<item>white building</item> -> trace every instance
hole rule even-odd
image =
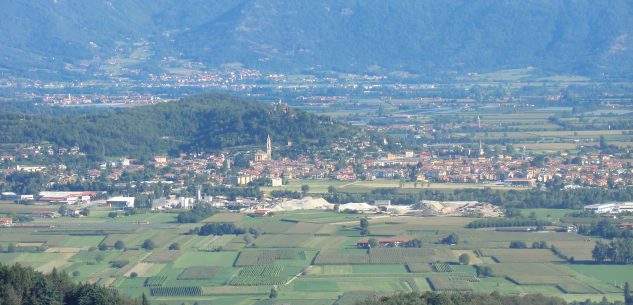
[[[620,211],[619,207],[617,204],[613,203],[605,203],[603,204],[598,204],[588,205],[584,207],[584,211],[593,212],[591,213],[598,214],[619,213]]]
[[[106,199],[106,204],[113,208],[134,208],[135,198],[136,197],[113,197],[107,200]]]

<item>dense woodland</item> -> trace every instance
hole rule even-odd
[[[415,293],[400,294],[388,297],[376,298],[357,303],[357,305],[538,305],[566,305],[570,304],[575,305],[615,305],[626,304],[618,301],[614,303],[606,301],[606,299],[601,302],[595,302],[589,301],[568,303],[563,299],[555,297],[548,297],[538,294],[518,296],[503,296],[495,292],[490,294],[476,293],[443,293],[427,292],[423,294]],[[630,304],[628,301],[632,301],[628,293],[625,298],[627,302],[626,305]]]
[[[98,285],[82,284],[74,284],[66,273],[62,273],[55,270],[51,273],[46,275],[35,271],[29,267],[24,267],[18,264],[10,266],[0,264],[0,305],[140,305],[145,305],[149,304],[143,295],[142,301],[134,300],[120,295],[116,292]]]
[[[216,151],[224,148],[245,145],[265,145],[268,134],[274,142],[286,144],[290,140],[298,148],[314,144],[325,144],[356,132],[353,128],[333,122],[330,118],[279,106],[275,107],[254,101],[220,94],[203,94],[184,98],[179,101],[94,114],[58,116],[30,115],[0,110],[0,143],[39,143],[44,141],[65,147],[78,146],[92,158],[108,156],[144,156],[159,153],[186,151]]]

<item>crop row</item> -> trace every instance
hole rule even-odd
[[[202,295],[202,291],[201,287],[195,286],[197,287],[163,287],[151,288],[150,291],[152,296],[168,296],[166,297],[175,296],[198,296]]]
[[[167,279],[167,277],[165,276],[152,276],[154,277],[149,277],[145,280],[144,285],[146,287],[160,287],[164,284]]]

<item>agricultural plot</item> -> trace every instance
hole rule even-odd
[[[431,272],[433,271],[430,264],[426,263],[407,263],[406,266],[408,271],[412,273],[424,273]]]
[[[301,235],[295,234],[291,235],[273,234],[266,234],[268,235],[263,235],[253,241],[253,242],[257,247],[268,248],[289,248],[298,247],[307,239],[311,238],[313,235]]]
[[[157,251],[153,252],[147,257],[143,260],[146,262],[153,263],[169,263],[174,261],[182,254],[181,251],[173,250],[160,250],[162,251]]]
[[[152,276],[154,277],[149,277],[145,279],[144,284],[145,287],[162,287],[163,285],[167,280],[168,279],[167,276]]]
[[[237,253],[233,252],[222,251],[220,252],[186,252],[175,261],[173,265],[176,268],[185,268],[197,266],[208,266],[231,267],[235,261]]]
[[[282,274],[284,267],[280,265],[268,265],[266,266],[248,266],[243,268],[239,273],[240,274],[229,281],[229,285],[238,286],[246,286],[269,285],[279,285],[284,284],[287,280],[287,276]]]
[[[155,288],[151,288],[150,291],[152,296],[166,297],[181,296],[202,296],[202,287],[157,287]]]
[[[293,234],[304,235],[315,234],[325,225],[303,222],[299,222],[293,226],[288,229],[285,233],[286,234],[295,235]]]
[[[264,250],[244,250],[240,252],[238,257],[234,265],[237,266],[246,266],[269,265],[275,263],[276,260],[305,260],[306,258],[305,252],[297,249],[268,249]]]
[[[590,286],[583,283],[576,282],[574,283],[562,283],[557,285],[558,288],[563,292],[569,294],[596,294],[601,292],[597,290]]]
[[[365,250],[365,253],[349,253],[341,252],[337,250],[324,249],[318,253],[315,259],[314,264],[319,265],[337,265],[344,264],[342,265],[353,264],[369,264],[370,262],[369,254]]]
[[[432,266],[432,270],[435,272],[445,273],[452,272],[454,271],[452,267],[449,265],[445,263],[433,263]]]
[[[399,264],[432,262],[434,259],[435,253],[434,249],[422,248],[373,248],[369,250],[369,264]]]
[[[432,276],[427,278],[430,285],[433,290],[436,291],[457,292],[462,291],[472,291],[472,285],[467,281],[456,278],[452,278],[445,276]]]
[[[195,267],[191,267],[187,268],[178,276],[177,280],[209,280],[214,278],[218,272],[223,268],[215,266],[208,267],[210,266],[197,266]]]
[[[492,257],[497,261],[501,263],[520,263],[543,262],[560,262],[565,261],[555,255],[549,249],[481,249],[480,251],[482,255]]]

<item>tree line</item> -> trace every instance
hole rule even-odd
[[[116,291],[108,289],[102,286],[81,283],[77,284],[73,283],[68,275],[63,272],[59,272],[55,269],[49,274],[45,274],[36,271],[29,267],[25,267],[18,264],[9,266],[0,264],[0,305],[111,305],[148,305],[149,303],[143,294],[140,300],[135,300],[125,296],[119,295]]]
[[[380,188],[367,193],[358,193],[344,192],[334,189],[323,197],[329,202],[342,204],[352,202],[370,202],[376,200],[390,199],[393,204],[414,204],[422,200],[455,201],[473,201],[488,202],[495,205],[518,208],[545,208],[568,209],[582,209],[585,205],[615,201],[633,201],[633,188],[616,189],[594,188],[587,188],[564,190],[553,188],[545,190],[536,189],[522,190],[494,190],[489,188],[479,189],[458,189],[450,191],[426,189],[414,193],[409,191],[403,192],[396,188]]]

